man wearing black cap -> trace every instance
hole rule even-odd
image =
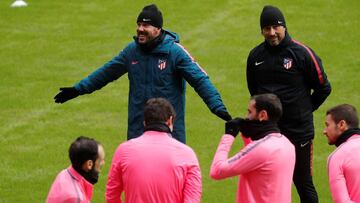
[[[265,6],[262,11],[260,19],[261,32],[265,39],[263,43],[254,48],[249,54],[247,62],[247,78],[248,88],[251,95],[267,93],[275,93],[280,99],[283,106],[283,115],[278,124],[282,133],[295,145],[296,153],[296,162],[293,179],[295,185],[299,194],[301,201],[307,203],[318,202],[317,193],[313,184],[312,177],[312,140],[314,137],[313,113],[325,100],[331,92],[331,87],[326,75],[322,66],[321,60],[310,48],[291,38],[287,31],[285,19],[282,13],[278,8],[271,6]]]
[[[179,36],[175,33],[162,29],[163,25],[163,21],[162,14],[154,4],[143,7],[137,19],[137,35],[132,43],[125,47],[120,53],[107,63],[72,87],[60,88],[60,92],[54,97],[56,103],[63,103],[80,95],[92,93],[94,91],[117,79],[128,72],[129,83],[128,130],[128,139],[136,138],[142,134],[144,129],[143,123],[144,117],[143,115],[145,102],[149,99],[155,97],[163,97],[170,101],[178,115],[174,123],[174,129],[172,135],[175,139],[185,143],[185,128],[184,124],[185,92],[186,81],[191,85],[207,105],[210,110],[219,117],[225,120],[230,120],[231,117],[227,111],[218,92],[205,72],[184,47],[179,44]]]

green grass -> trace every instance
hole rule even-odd
[[[77,98],[62,105],[55,104],[52,98],[61,86],[71,86],[118,53],[132,38],[135,33],[135,20],[142,7],[151,1],[113,1],[89,0],[63,1],[27,0],[29,6],[25,8],[10,8],[11,1],[0,1],[0,147],[2,158],[0,165],[0,202],[44,202],[52,182],[58,172],[69,165],[67,150],[70,143],[79,135],[86,135],[95,138],[104,144],[106,152],[106,164],[102,171],[99,183],[95,186],[93,202],[104,202],[105,184],[112,155],[117,145],[125,140],[127,124],[127,107],[128,81],[126,76],[95,93]],[[258,0],[240,1],[230,1],[202,0],[166,1],[155,1],[163,12],[165,27],[180,34],[182,43],[192,54],[206,71],[220,92],[227,107],[233,116],[245,115],[249,95],[246,87],[245,70],[246,59],[250,50],[263,40],[259,28],[259,15],[264,4],[273,4],[279,6],[284,13],[289,32],[296,39],[310,46],[320,56],[333,88],[333,92],[321,108],[315,112],[316,137],[314,143],[314,156],[313,165],[314,179],[320,202],[332,202],[327,181],[326,166],[327,155],[335,148],[328,146],[322,133],[325,109],[340,103],[350,103],[360,108],[360,93],[359,89],[360,67],[359,49],[360,25],[359,1],[354,0],[340,1],[262,1]],[[218,142],[223,132],[224,123],[210,112],[190,86],[187,91],[186,118],[187,142],[197,153],[201,166],[203,178],[203,191],[202,202],[234,202],[238,178],[232,178],[222,181],[213,181],[208,178],[210,165]],[[242,146],[239,140],[234,146],[233,154]],[[293,189],[293,202],[299,202],[297,194]]]

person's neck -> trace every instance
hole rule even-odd
[[[156,123],[151,123],[146,125],[144,129],[144,131],[152,131],[165,132],[171,134],[171,130],[168,125],[162,122],[154,122]]]
[[[349,138],[355,134],[360,134],[360,129],[358,128],[350,128],[348,129],[342,133],[336,141],[335,144],[336,147],[340,146],[342,143],[346,142]]]

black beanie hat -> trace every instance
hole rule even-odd
[[[274,25],[280,25],[286,27],[285,19],[281,11],[276,7],[269,5],[265,6],[264,5],[260,18],[260,23],[261,29],[267,26]]]
[[[161,11],[159,10],[155,4],[151,4],[144,7],[142,11],[140,13],[137,19],[137,22],[144,22],[149,24],[153,26],[158,28],[162,28],[163,24],[163,20]]]

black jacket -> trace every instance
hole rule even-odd
[[[288,137],[294,143],[300,143],[314,138],[313,111],[317,109],[325,100],[331,92],[331,87],[322,66],[321,59],[309,48],[299,42],[293,40],[286,32],[286,36],[278,46],[271,46],[265,41],[253,49],[248,56],[247,65],[247,78],[248,88],[251,95],[266,93],[275,93],[280,99],[283,106],[283,115],[279,122],[279,126],[282,133]]]

